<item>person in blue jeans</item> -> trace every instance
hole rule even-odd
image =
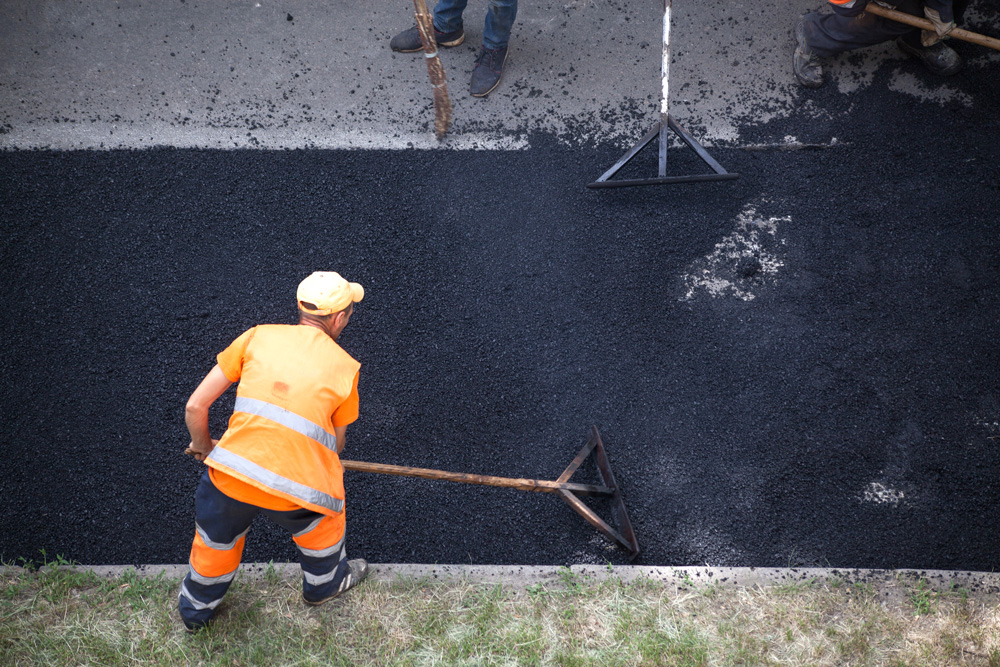
[[[475,97],[485,97],[496,88],[500,81],[507,54],[510,34],[517,12],[517,0],[490,0],[485,22],[482,47],[476,59],[470,85],[470,94]],[[462,15],[469,0],[438,0],[434,10],[433,22],[436,42],[440,47],[454,47],[463,43],[465,38]],[[393,51],[408,53],[423,50],[417,26],[413,26],[391,38],[390,47]]]

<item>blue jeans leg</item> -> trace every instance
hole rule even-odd
[[[517,11],[517,0],[490,0],[483,36],[483,45],[489,49],[495,49],[507,46]]]
[[[517,0],[489,0],[489,8],[487,13],[483,35],[483,44],[486,48],[493,49],[507,46],[517,11]],[[452,32],[463,27],[462,15],[469,0],[439,0],[434,10],[434,25],[437,30],[443,32]]]
[[[452,32],[463,27],[462,15],[466,7],[468,0],[439,0],[434,9],[434,17],[433,22],[436,29],[441,32]]]

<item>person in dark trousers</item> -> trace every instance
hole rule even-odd
[[[501,79],[507,55],[509,39],[517,11],[517,0],[489,0],[489,6],[485,21],[482,46],[476,59],[470,85],[470,94],[475,97],[485,97],[497,87]],[[465,38],[462,15],[469,0],[439,0],[434,9],[433,21],[436,43],[442,47],[454,47],[463,43]],[[421,51],[422,45],[417,27],[414,26],[392,37],[389,47],[394,51],[405,53]]]
[[[347,591],[366,577],[369,567],[364,559],[347,560],[345,546],[345,499],[340,454],[345,446],[346,428],[358,418],[358,363],[336,342],[365,293],[360,283],[350,283],[334,272],[315,272],[300,283],[297,292],[299,323],[295,325],[262,324],[247,330],[217,356],[217,363],[187,401],[185,419],[192,441],[185,452],[208,464],[195,495],[195,532],[187,574],[180,587],[178,611],[188,631],[195,631],[209,624],[239,568],[246,535],[253,519],[261,513],[289,532],[298,550],[303,577],[303,597],[306,604],[319,605]],[[238,382],[234,409],[226,431],[218,441],[210,438],[208,409],[234,382]]]
[[[877,3],[916,16],[929,19],[935,27],[934,31],[920,29],[865,12],[869,0],[829,0],[833,14],[811,12],[800,18],[795,27],[796,47],[793,58],[794,75],[800,84],[809,88],[819,88],[825,83],[820,59],[851,50],[874,45],[894,39],[901,50],[919,61],[934,74],[945,76],[957,73],[963,65],[960,55],[943,41],[960,20],[970,0],[892,0]]]

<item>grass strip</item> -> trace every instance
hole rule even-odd
[[[564,667],[755,665],[976,665],[1000,667],[1000,611],[995,594],[971,594],[964,589],[936,590],[923,578],[902,575],[873,584],[837,580],[807,581],[792,585],[729,586],[681,581],[671,584],[641,579],[625,583],[612,577],[597,580],[565,570],[556,584],[521,586],[421,579],[369,580],[342,598],[313,609],[302,604],[299,580],[269,568],[262,577],[237,577],[212,626],[196,634],[185,633],[175,611],[179,580],[163,576],[141,576],[131,569],[111,578],[70,568],[62,561],[36,569],[5,568],[0,575],[0,665],[372,665],[556,665]]]

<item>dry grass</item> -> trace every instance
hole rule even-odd
[[[302,605],[298,581],[272,571],[260,578],[238,578],[211,628],[193,636],[184,632],[175,612],[178,581],[162,577],[144,578],[132,573],[105,579],[88,572],[48,567],[38,571],[5,570],[0,577],[0,665],[132,665],[558,665],[563,667],[633,665],[976,665],[1000,667],[1000,612],[995,595],[935,590],[923,579],[898,576],[871,583],[851,583],[834,580],[752,587],[585,579],[566,570],[559,585],[520,587],[420,580],[370,581],[341,599],[315,609]]]

